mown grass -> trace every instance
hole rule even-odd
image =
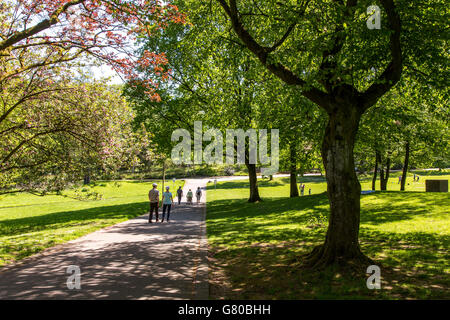
[[[449,267],[450,220],[449,216],[450,200],[448,193],[403,192],[397,191],[377,192],[361,196],[362,211],[361,216],[360,239],[363,252],[381,266],[382,290],[368,290],[366,284],[366,278],[352,278],[336,269],[315,272],[301,268],[301,256],[323,242],[326,230],[329,211],[328,199],[325,193],[316,194],[326,190],[325,182],[319,178],[307,177],[305,183],[318,193],[297,198],[288,198],[289,192],[288,180],[283,178],[270,181],[259,181],[260,192],[264,202],[250,204],[246,202],[248,195],[248,181],[219,182],[215,191],[213,184],[208,185],[207,202],[207,230],[210,249],[212,298],[269,299],[343,299],[351,298],[408,299],[450,298],[449,291]],[[422,183],[427,177],[421,176]]]
[[[78,188],[64,191],[61,195],[53,195],[39,196],[28,194],[11,194],[0,196],[0,266],[12,263],[41,251],[46,248],[74,239],[94,231],[129,219],[143,214],[148,211],[148,192],[154,181],[146,182],[125,181],[111,182],[99,182]],[[94,193],[102,194],[102,200],[80,200],[73,198],[85,194]],[[175,181],[175,187],[184,185],[184,181]],[[168,185],[173,189],[173,183],[169,181]],[[156,181],[160,188],[162,182]]]

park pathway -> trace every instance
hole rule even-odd
[[[208,299],[209,294],[205,216],[206,184],[209,179],[187,179],[183,190],[185,195],[188,189],[196,190],[198,186],[203,188],[202,204],[189,206],[185,204],[175,205],[172,211],[170,222],[148,224],[148,215],[138,217],[92,233],[72,241],[46,250],[16,265],[0,269],[0,299]],[[67,286],[68,273],[67,269],[69,265],[79,266],[81,273],[81,288],[69,290]],[[176,190],[171,190],[174,195]]]

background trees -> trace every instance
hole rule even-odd
[[[144,95],[145,91],[140,86],[130,82],[126,91],[137,111],[137,122],[144,122],[149,130],[155,133],[159,145],[163,153],[170,155],[172,144],[170,140],[172,131],[179,127],[189,129],[193,138],[195,120],[202,121],[205,131],[210,127],[219,128],[224,138],[227,129],[240,128],[245,131],[251,128],[274,128],[269,121],[263,121],[262,110],[270,108],[267,96],[273,77],[256,63],[230,40],[230,30],[221,29],[219,24],[224,22],[224,17],[219,15],[210,15],[208,8],[197,2],[176,1],[180,10],[189,12],[189,22],[188,26],[172,25],[165,29],[163,33],[146,39],[142,50],[157,51],[164,51],[168,60],[167,68],[171,70],[171,80],[159,87],[162,102],[153,102]],[[249,201],[254,202],[261,200],[257,185],[257,165],[249,163],[248,143],[246,141],[245,164],[249,173],[250,190]],[[150,77],[148,70],[143,68],[144,77]],[[267,123],[268,127],[261,127]]]
[[[99,168],[116,168],[124,163],[123,154],[129,154],[125,143],[131,135],[130,119],[132,115],[125,102],[120,96],[120,90],[97,83],[82,83],[62,78],[59,72],[60,79],[50,84],[51,78],[39,78],[51,85],[53,89],[35,96],[10,113],[0,124],[0,133],[2,138],[0,142],[0,173],[2,177],[1,189],[13,191],[41,191],[60,190],[70,182],[76,181]],[[10,98],[14,101],[14,89],[10,94],[3,97],[4,104]]]
[[[389,167],[403,170],[402,176],[406,176],[409,168],[439,167],[448,163],[448,115],[448,111],[446,107],[448,99],[444,91],[432,86],[422,86],[414,79],[405,77],[397,87],[379,101],[376,106],[364,115],[362,121],[355,152],[357,163],[361,170],[374,170],[372,189],[374,190],[378,172],[380,176],[380,190],[386,190],[387,178],[389,171],[386,164],[390,163]],[[405,190],[405,178],[399,185],[400,190]]]
[[[297,177],[298,174],[302,176],[306,172],[322,167],[320,151],[320,143],[323,136],[323,132],[326,122],[326,115],[316,106],[302,96],[299,92],[292,88],[276,81],[267,83],[267,93],[265,97],[268,107],[261,110],[261,117],[264,127],[270,126],[274,128],[280,128],[281,164],[281,171],[285,170],[290,172],[290,197],[298,196]]]

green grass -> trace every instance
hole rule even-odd
[[[310,185],[314,195],[288,199],[289,191],[288,179],[281,178],[270,181],[259,181],[260,193],[264,202],[250,204],[246,202],[248,195],[248,181],[219,182],[215,191],[213,185],[208,185],[207,230],[211,260],[211,298],[252,299],[329,299],[364,298],[374,299],[439,298],[450,298],[449,264],[450,222],[449,214],[450,200],[448,193],[428,193],[414,191],[417,186],[410,184],[409,192],[392,191],[378,192],[360,197],[362,206],[360,236],[362,250],[382,267],[382,290],[367,290],[365,278],[351,278],[335,269],[318,272],[313,272],[302,269],[300,256],[323,242],[327,226],[329,207],[326,194],[320,193],[326,190],[325,182],[320,178],[307,177],[305,192]],[[421,176],[422,184],[427,177]],[[448,180],[448,175],[439,177]]]
[[[79,237],[94,231],[129,219],[143,214],[148,211],[148,192],[153,182],[121,181],[119,182],[99,182],[65,191],[60,195],[37,196],[29,194],[11,194],[0,196],[0,266],[12,263],[36,253],[44,249]],[[78,195],[86,194],[96,192],[102,195],[102,200],[83,200],[73,199]],[[184,186],[184,180],[175,181],[175,187]],[[165,183],[173,189],[173,181]],[[160,189],[162,182],[156,180]]]

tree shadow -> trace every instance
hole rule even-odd
[[[0,279],[0,299],[207,299],[207,291],[200,292],[197,286],[199,281],[206,283],[206,273],[201,274],[201,269],[206,261],[206,252],[199,249],[199,234],[201,234],[199,223],[202,219],[200,211],[180,206],[171,216],[171,223],[148,224],[146,216],[142,216],[112,227],[100,230],[101,236],[90,234],[71,243],[67,243],[50,249],[44,254],[29,259],[9,269],[2,271]],[[71,265],[79,266],[81,270],[81,289],[68,290],[66,283],[69,275],[66,268]]]
[[[368,201],[374,202],[377,204],[369,206],[361,205],[361,223],[374,225],[412,219],[417,216],[426,216],[430,214],[430,207],[437,205],[442,206],[442,202],[447,202],[450,206],[450,197],[446,194],[441,194],[417,192],[382,191],[384,192],[376,192],[365,196]],[[382,207],[383,212],[379,213]]]
[[[229,286],[221,298],[230,299],[389,299],[446,299],[450,298],[448,275],[444,272],[449,256],[441,245],[448,240],[443,237],[434,237],[428,242],[420,242],[424,235],[416,234],[411,234],[406,237],[418,239],[417,246],[413,249],[404,249],[405,239],[401,238],[402,243],[393,238],[388,242],[382,241],[388,234],[376,233],[364,234],[371,242],[363,242],[363,251],[371,257],[376,257],[375,264],[381,267],[382,290],[369,290],[366,285],[367,276],[353,277],[341,272],[337,267],[319,271],[300,268],[302,260],[298,258],[309,252],[313,246],[322,243],[318,240],[312,244],[302,238],[295,241],[278,241],[274,243],[269,241],[246,246],[216,247],[210,253],[210,266],[212,270],[222,269],[226,278],[218,282],[211,279],[216,287],[223,287],[223,282],[228,282]],[[386,255],[384,257],[376,256],[377,253]],[[213,287],[212,292],[221,291]],[[406,245],[413,247],[406,240]]]
[[[352,298],[356,299],[417,298],[421,299],[430,298],[449,298],[449,282],[447,272],[448,267],[450,236],[429,232],[384,232],[370,228],[370,226],[413,219],[418,216],[426,216],[430,214],[430,207],[437,204],[443,207],[443,201],[450,201],[448,195],[427,194],[422,192],[378,192],[362,196],[362,201],[360,238],[362,251],[382,267],[382,290],[369,290],[366,285],[366,277],[350,278],[334,270],[317,272],[300,268],[301,261],[298,257],[311,251],[313,247],[323,243],[329,211],[328,200],[326,194],[308,196],[296,198],[277,198],[254,204],[249,204],[242,199],[220,200],[208,203],[207,229],[212,248],[210,261],[212,269],[224,271],[225,280],[212,280],[213,285],[212,292],[225,291],[224,297],[230,299],[339,299]],[[230,282],[229,286],[220,285],[221,281]],[[323,221],[317,223],[317,217],[322,217]]]
[[[260,203],[249,203],[241,199],[223,200],[219,200],[208,203],[207,228],[208,235],[215,237],[220,237],[222,243],[233,242],[249,243],[254,242],[290,240],[301,238],[310,241],[314,241],[318,237],[323,236],[325,224],[317,227],[316,219],[319,218],[326,220],[329,213],[328,204],[328,200],[325,194],[320,194],[295,198],[270,198]],[[285,223],[309,226],[311,228],[282,228]],[[249,219],[259,221],[256,223],[248,223]]]
[[[120,219],[124,218],[129,219],[135,217],[148,211],[149,202],[139,202],[135,203],[131,203],[109,206],[104,206],[86,209],[69,211],[57,212],[43,215],[5,220],[0,221],[0,236],[11,236],[32,231],[39,231],[49,229],[54,229],[56,225],[63,224],[67,227],[71,225],[80,225],[80,222],[86,221],[86,223],[89,223],[96,219]]]

